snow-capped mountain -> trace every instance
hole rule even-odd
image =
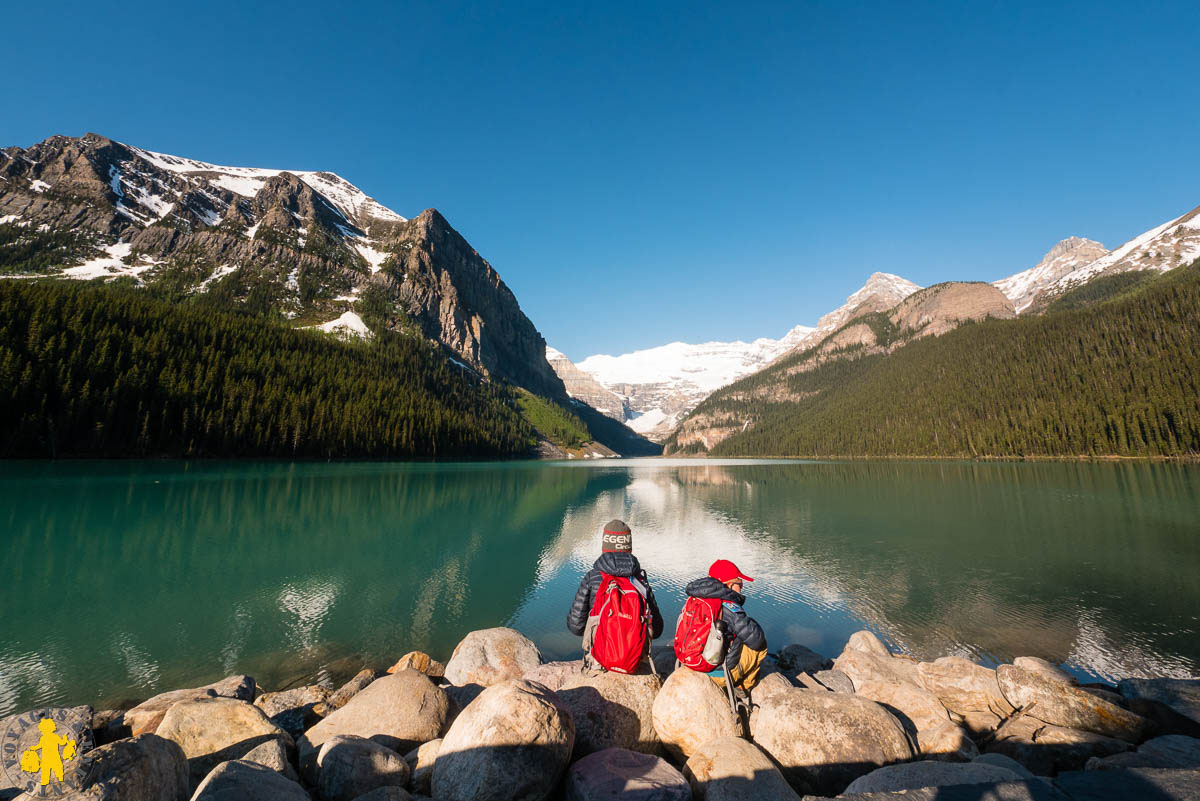
[[[763,367],[780,354],[790,349],[814,329],[797,325],[780,339],[761,338],[750,342],[713,342],[698,344],[678,342],[616,356],[601,354],[591,356],[575,365],[555,350],[547,356],[570,393],[590,403],[616,419],[622,419],[634,430],[652,439],[660,439],[668,435],[679,419],[713,391]],[[586,385],[573,371],[589,377],[595,385]],[[597,397],[596,386],[608,397]]]
[[[778,357],[795,350],[805,350],[816,345],[851,319],[864,314],[889,310],[922,287],[897,275],[875,271],[860,289],[848,296],[843,305],[821,317],[815,327],[784,351],[779,352]]]
[[[1072,236],[1057,243],[1034,267],[992,283],[1013,302],[1017,314],[1025,311],[1040,294],[1064,277],[1110,253],[1100,242]]]

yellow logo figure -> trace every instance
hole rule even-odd
[[[20,766],[23,771],[34,774],[41,768],[40,785],[45,786],[49,784],[51,774],[61,783],[63,779],[64,761],[71,761],[77,754],[77,744],[75,740],[56,733],[57,725],[52,719],[44,718],[36,726],[42,733],[40,741],[22,754]]]

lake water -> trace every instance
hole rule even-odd
[[[954,653],[989,663],[1025,654],[1049,658],[1088,678],[1200,674],[1200,467],[1168,464],[921,463],[625,460],[580,463],[426,464],[346,463],[81,462],[0,464],[0,535],[5,571],[0,586],[0,714],[52,703],[93,703],[98,709],[246,671],[268,689],[311,679],[341,680],[369,661],[384,666],[408,650],[422,649],[445,661],[457,640],[472,629],[511,624],[533,638],[547,659],[577,656],[579,641],[564,630],[565,615],[580,577],[599,553],[601,527],[614,516],[626,519],[671,628],[689,580],[704,574],[713,558],[730,558],[757,580],[748,586],[747,610],[764,624],[772,649],[797,641],[834,657],[852,632],[866,627],[921,659]]]

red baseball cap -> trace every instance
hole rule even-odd
[[[753,581],[754,579],[741,573],[739,569],[733,562],[723,559],[719,559],[712,564],[708,572],[709,576],[724,583],[738,578],[748,581]]]

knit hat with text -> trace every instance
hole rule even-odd
[[[628,525],[620,519],[615,519],[608,522],[604,527],[602,538],[602,552],[632,552],[632,536]]]

